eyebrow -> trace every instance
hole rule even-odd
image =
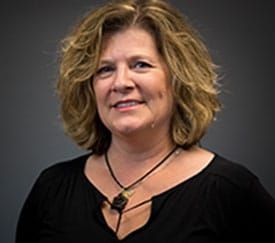
[[[102,59],[104,60],[99,60],[99,65],[110,64],[114,63],[113,62],[113,61],[109,59],[104,59],[106,60]]]
[[[144,59],[149,61],[150,62],[154,63],[157,61],[153,60],[153,58],[147,55],[139,54],[138,55],[134,55],[127,58],[127,60],[134,61],[132,60]],[[100,66],[101,65],[106,64],[112,64],[114,62],[113,59],[105,58],[107,59],[103,59],[99,61]]]

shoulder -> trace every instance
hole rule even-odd
[[[224,205],[228,204],[235,205],[235,208],[241,209],[240,213],[246,216],[245,223],[251,226],[250,230],[253,226],[255,230],[265,231],[265,233],[273,233],[274,224],[271,228],[271,222],[274,222],[275,218],[275,200],[263,185],[258,177],[253,172],[243,165],[229,160],[222,157],[217,154],[208,172],[214,177],[218,178],[219,189],[217,194],[223,199],[225,203]],[[256,218],[258,222],[254,222]],[[251,225],[252,222],[255,225]]]
[[[274,222],[275,216],[275,201],[273,198],[263,186],[257,176],[248,168],[242,164],[228,159],[216,154],[214,158],[205,171],[206,173],[203,179],[204,184],[202,185],[208,190],[204,190],[207,192],[204,196],[204,201],[207,205],[207,211],[212,218],[218,215],[226,216],[232,226],[237,232],[247,236],[248,235],[254,235],[250,238],[264,237],[262,236],[268,234],[273,234],[274,225],[272,226],[270,222]],[[238,231],[241,229],[242,232]]]
[[[273,217],[275,217],[275,200],[272,196],[263,185],[257,175],[256,175],[250,170],[245,166],[237,162],[232,161],[225,158],[221,156],[216,154],[212,162],[211,162],[206,170],[206,176],[210,186],[214,185],[214,192],[223,197],[229,200],[234,201],[233,197],[235,197],[235,201],[238,200],[244,200],[252,206],[253,204],[257,209],[262,208],[262,212],[268,210],[273,212]]]
[[[36,179],[25,201],[22,213],[26,215],[30,214],[34,214],[38,216],[38,217],[42,217],[45,211],[49,209],[53,204],[53,202],[59,203],[60,201],[63,202],[67,192],[74,186],[75,186],[75,182],[81,173],[79,173],[89,155],[84,155],[72,159],[56,163],[42,170],[38,177]]]
[[[248,190],[254,182],[258,180],[258,177],[250,170],[245,166],[238,162],[233,161],[216,154],[213,160],[209,165],[207,169],[208,174],[210,175],[221,183],[226,184],[236,189],[244,190]]]
[[[52,182],[50,183],[56,182],[56,180],[63,180],[64,178],[68,178],[78,173],[85,165],[85,163],[90,154],[85,154],[71,159],[57,162],[42,170],[37,180],[37,183],[42,184],[44,184],[48,182]]]

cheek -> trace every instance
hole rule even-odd
[[[167,90],[160,90],[159,92],[158,90],[157,97],[161,103],[165,106],[167,106],[169,110],[172,109],[173,104],[173,100],[172,93]]]
[[[101,84],[102,85],[98,84],[93,86],[95,96],[97,103],[100,103],[104,101],[106,97],[108,92],[108,88]]]
[[[95,91],[95,96],[96,108],[98,113],[102,120],[102,116],[103,116],[105,112],[104,113],[105,109],[105,104],[103,96],[100,92]]]
[[[98,106],[99,103],[100,105],[100,96],[98,91],[95,87],[94,90],[94,95],[97,106]]]
[[[158,94],[158,98],[162,100],[166,97],[164,96],[167,96],[168,95],[166,91],[162,90],[164,91],[159,91]]]
[[[172,96],[171,91],[170,93],[168,89],[161,89],[163,90],[159,90],[157,93],[158,100],[159,99],[163,101],[164,100],[170,101]]]
[[[166,79],[166,77],[163,77],[159,79],[164,81],[158,84],[160,85],[157,88],[157,95],[158,99],[163,100],[167,100],[168,102],[171,98],[171,93],[172,93],[170,85]]]

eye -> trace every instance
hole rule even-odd
[[[143,61],[138,61],[134,63],[133,68],[138,69],[143,69],[152,67],[153,66],[148,63]]]
[[[108,77],[108,75],[109,75],[114,71],[114,67],[113,67],[110,65],[105,65],[107,66],[103,66],[99,68],[96,72],[96,76],[103,78]]]

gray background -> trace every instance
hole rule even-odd
[[[1,81],[0,88],[1,133],[0,216],[0,242],[6,243],[13,242],[16,223],[18,215],[24,200],[39,172],[44,168],[58,161],[70,158],[86,152],[76,147],[71,140],[64,135],[58,117],[58,103],[54,92],[54,88],[57,71],[57,49],[60,41],[79,18],[83,14],[98,1],[78,0],[37,1],[33,0],[17,1],[13,0],[5,1],[1,0],[1,43],[0,47]],[[250,0],[235,1],[229,0],[188,0],[184,1],[171,1],[177,6],[188,16],[191,22],[200,32],[208,46],[216,63],[221,66],[220,71],[222,78],[223,91],[221,97],[224,107],[217,120],[210,129],[203,142],[204,146],[228,158],[239,162],[246,166],[257,175],[270,193],[275,197],[275,182],[274,175],[275,167],[273,151],[275,143],[274,122],[275,109],[274,104],[274,31],[275,15],[272,1]]]

